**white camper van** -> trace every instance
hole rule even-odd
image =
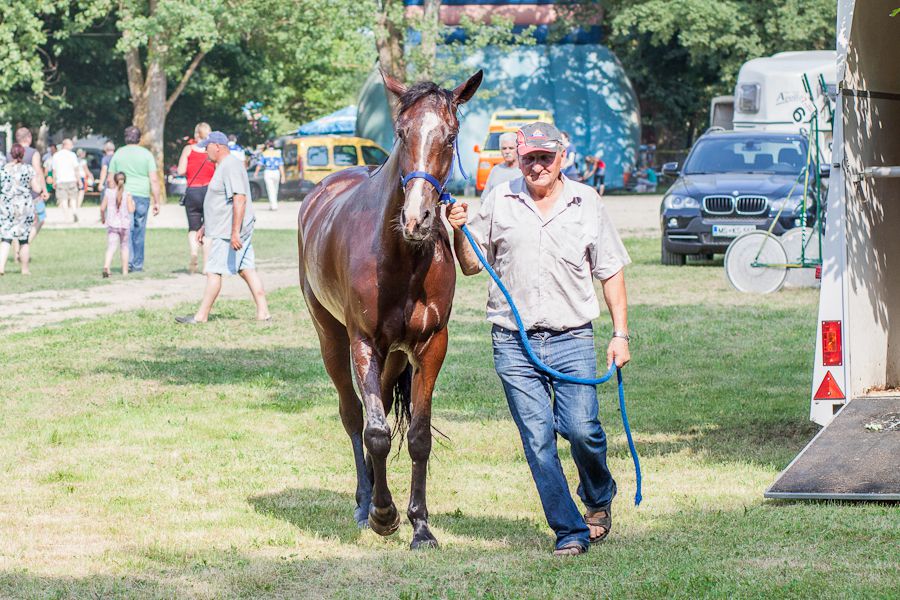
[[[825,426],[765,493],[770,498],[811,498],[900,500],[900,234],[900,71],[892,57],[900,56],[900,19],[888,17],[898,4],[897,0],[838,0],[837,67],[838,93],[835,108],[833,152],[822,251],[823,262],[812,381],[810,419]]]
[[[735,130],[746,129],[795,132],[808,128],[813,111],[819,111],[818,125],[821,132],[819,145],[826,160],[830,156],[831,134],[831,101],[836,91],[836,51],[816,51],[782,52],[769,57],[759,58],[748,61],[740,69],[734,95],[733,126]],[[804,74],[808,79],[812,94],[812,98],[804,88],[803,79]]]

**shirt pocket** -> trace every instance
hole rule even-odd
[[[566,231],[559,250],[561,260],[574,269],[580,274],[587,268],[587,246],[582,240],[580,232],[574,231]]]

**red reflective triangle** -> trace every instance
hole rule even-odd
[[[845,399],[844,395],[830,371],[827,371],[825,376],[814,396],[814,400],[822,400]]]

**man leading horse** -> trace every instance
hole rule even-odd
[[[601,313],[591,277],[601,280],[604,299],[612,318],[613,332],[607,350],[607,368],[614,362],[620,367],[630,361],[626,294],[623,267],[631,261],[595,190],[560,175],[565,153],[561,133],[550,124],[538,122],[525,126],[517,134],[517,151],[522,177],[501,184],[484,197],[480,208],[468,223],[468,228],[484,256],[503,281],[517,305],[536,356],[553,369],[578,378],[596,378],[594,338],[591,322]],[[486,315],[491,324],[495,367],[503,386],[548,522],[556,534],[556,554],[563,556],[582,554],[594,543],[604,540],[612,529],[611,504],[617,489],[606,462],[606,437],[598,418],[596,387],[553,380],[531,363],[520,341],[512,311],[498,287],[491,281]],[[455,202],[447,217],[454,231],[454,249],[464,275],[478,274],[482,266],[461,230],[469,218],[467,203]],[[578,493],[587,510],[582,517],[570,493],[557,451],[556,434],[568,439],[579,476]]]

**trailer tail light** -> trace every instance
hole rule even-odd
[[[822,278],[822,265],[817,265],[815,268],[815,279],[817,280],[821,280]]]
[[[841,321],[823,321],[821,330],[822,332],[822,353],[824,366],[838,366],[842,365],[842,332]]]
[[[814,400],[836,400],[845,399],[845,396],[830,371],[826,371],[826,374],[821,383],[814,396]]]

